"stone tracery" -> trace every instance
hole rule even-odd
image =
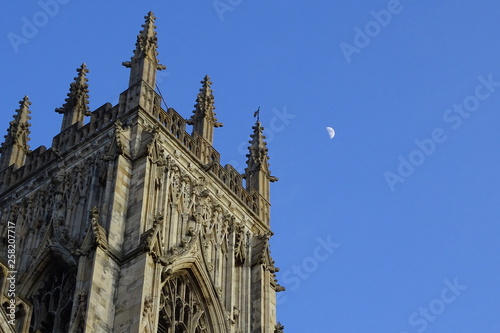
[[[181,271],[166,280],[161,291],[158,333],[210,333],[214,331],[210,326],[207,316],[208,310],[192,277],[185,271]]]
[[[73,303],[73,296],[75,289],[76,277],[75,273],[68,269],[61,269],[61,267],[53,267],[44,275],[45,277],[35,292],[31,296],[30,300],[33,305],[33,313],[29,332],[63,333],[69,330],[71,311]]]

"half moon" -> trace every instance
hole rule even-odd
[[[335,130],[331,127],[326,127],[326,129],[331,140],[332,138],[333,140],[333,138],[335,135]]]

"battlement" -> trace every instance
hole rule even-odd
[[[118,112],[118,107],[113,108],[110,103],[106,103],[91,113],[90,122],[83,126],[80,126],[78,122],[67,128],[54,137],[52,144],[52,148],[60,154],[65,152],[75,145],[84,140],[108,125],[117,118]]]
[[[53,161],[57,160],[58,156],[52,149],[47,150],[47,148],[42,145],[35,150],[27,154],[25,164],[19,168],[16,169],[14,165],[12,165],[5,169],[0,171],[0,188],[2,191],[8,188],[17,184],[32,175],[40,169],[46,166]]]
[[[170,107],[167,112],[155,103],[151,115],[189,151],[195,155],[204,165],[205,170],[214,175],[224,184],[247,206],[258,215],[258,199],[254,190],[252,194],[243,187],[243,177],[233,166],[228,164],[223,167],[220,163],[220,153],[198,133],[191,135],[186,132],[187,121],[176,111]],[[157,98],[161,97],[155,92]]]
[[[228,164],[223,167],[220,163],[220,155],[215,148],[197,133],[190,135],[186,130],[187,121],[178,112],[171,108],[166,111],[159,106],[160,97],[155,91],[155,101],[154,106],[150,113],[166,131],[172,134],[173,138],[199,159],[204,168],[228,187],[230,191],[254,212],[258,214],[258,207],[256,195],[251,193],[244,188],[242,175],[232,166]],[[77,145],[108,126],[118,118],[119,104],[113,107],[110,103],[106,103],[91,113],[89,122],[80,128],[77,122],[56,135],[53,139],[51,148],[47,150],[46,146],[41,146],[27,154],[24,165],[17,169],[10,167],[0,172],[0,182],[5,189],[27,178],[41,168],[60,158]]]
[[[189,120],[185,118],[172,108],[165,111],[161,106],[163,97],[155,91],[157,70],[166,69],[157,59],[155,30],[152,16],[147,16],[147,23],[139,36],[137,47],[131,60],[122,64],[130,70],[129,87],[120,94],[118,105],[112,106],[109,102],[90,112],[89,107],[89,87],[86,75],[89,71],[84,63],[77,69],[78,75],[71,84],[64,105],[54,110],[63,116],[61,130],[53,139],[50,150],[43,146],[30,153],[29,146],[29,101],[27,96],[22,100],[2,146],[2,155],[0,159],[0,190],[4,190],[17,183],[58,159],[64,159],[80,146],[89,142],[100,133],[111,128],[118,118],[125,124],[128,118],[135,113],[143,112],[151,116],[170,137],[186,149],[186,153],[198,160],[200,168],[217,179],[244,204],[265,221],[269,223],[269,183],[277,179],[270,175],[265,137],[258,117],[251,137],[246,171],[243,176],[230,165],[223,167],[220,163],[220,155],[213,146],[214,128],[223,126],[216,118],[213,92],[211,88],[212,83],[207,74],[201,82],[202,86],[196,98],[195,108]],[[186,125],[192,126],[192,134],[186,133]],[[112,138],[99,139],[99,146]],[[144,48],[144,42],[150,46]]]

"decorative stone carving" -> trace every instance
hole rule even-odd
[[[143,309],[141,324],[141,332],[144,333],[153,333],[154,331],[154,317],[153,306],[154,308],[153,302],[153,298],[151,297],[147,297],[144,302]]]
[[[5,170],[0,166],[1,249],[6,253],[7,221],[16,222],[19,287],[19,296],[33,303],[33,309],[28,309],[26,324],[32,323],[29,332],[84,332],[90,330],[157,333],[173,332],[194,333],[273,331],[275,323],[275,291],[281,290],[275,279],[276,268],[269,253],[268,188],[267,152],[258,128],[252,139],[252,165],[248,167],[247,189],[243,189],[241,176],[232,166],[221,167],[218,153],[210,143],[213,128],[219,126],[213,112],[213,97],[208,76],[197,99],[196,114],[190,122],[198,128],[194,137],[186,133],[186,120],[172,108],[166,112],[160,108],[161,98],[155,91],[157,60],[153,16],[151,12],[140,35],[134,56],[126,65],[131,67],[129,88],[121,94],[115,106],[107,104],[92,112],[90,122],[84,124],[83,118],[88,115],[88,97],[84,65],[72,85],[64,106],[57,110],[64,114],[63,131],[56,136],[50,149],[42,147],[28,153],[27,98],[21,105],[21,121],[10,129],[11,139],[18,139],[26,154],[17,161],[10,160]],[[24,167],[15,168],[14,162],[27,163]],[[2,157],[8,147],[2,144]]]
[[[106,230],[99,224],[99,210],[95,207],[93,208],[92,208],[90,212],[91,226],[94,238],[96,244],[104,250],[108,249],[108,242]]]
[[[189,228],[187,234],[182,239],[179,246],[170,247],[169,254],[159,257],[159,260],[163,266],[168,266],[174,263],[177,258],[187,255],[187,254],[194,255],[197,253],[198,248],[196,245],[199,238],[199,230],[193,228]]]
[[[185,212],[189,212],[191,211],[194,204],[194,197],[192,181],[187,175],[183,175],[181,181],[181,200],[182,208],[183,206]]]
[[[236,263],[237,265],[241,265],[245,262],[247,250],[247,243],[245,231],[243,226],[241,225],[236,225],[235,228],[235,241],[234,252]]]
[[[159,165],[163,166],[167,164],[165,153],[165,151],[163,147],[164,145],[161,138],[159,126],[157,126],[148,128],[148,130],[151,134],[151,138],[146,148],[146,153],[151,162]]]
[[[106,147],[106,153],[103,158],[106,161],[114,160],[120,155],[130,156],[130,154],[125,136],[125,132],[130,130],[129,126],[123,125],[119,118],[115,122],[114,131],[111,135],[111,140],[110,144]]]
[[[144,251],[150,254],[155,262],[162,262],[160,258],[164,257],[164,243],[162,235],[163,225],[163,217],[161,214],[157,214],[154,219],[152,228],[147,231],[141,235],[140,246]]]
[[[160,307],[158,325],[158,332],[175,332],[198,333],[210,333],[214,332],[207,321],[206,314],[206,304],[199,293],[188,273],[182,271],[172,276],[169,276],[162,286],[160,298]]]
[[[52,212],[52,216],[51,221],[55,221],[58,222],[64,220],[65,214],[65,193],[67,182],[66,173],[62,167],[61,167],[57,173],[52,179],[50,190],[49,197],[52,197],[52,204],[50,208]]]
[[[75,333],[83,333],[85,329],[85,314],[87,310],[87,303],[88,293],[85,289],[81,289],[78,293],[78,306],[75,317],[71,326],[70,331],[70,332]]]
[[[156,50],[158,46],[154,22],[155,21],[155,17],[153,13],[149,12],[147,16],[145,16],[146,22],[143,26],[144,29],[142,29],[137,37],[136,48],[133,56],[130,61],[123,62],[122,65],[128,68],[134,69],[134,67],[144,66],[143,63],[145,58],[154,63],[156,70],[162,70],[167,68],[163,65],[159,65],[157,57],[158,53]]]
[[[239,319],[240,314],[240,310],[235,306],[233,308],[233,320],[236,321]]]
[[[64,130],[72,125],[76,123],[80,123],[83,125],[84,116],[88,116],[91,114],[89,110],[88,82],[86,75],[89,71],[83,63],[80,68],[77,69],[78,75],[74,79],[70,86],[70,90],[64,104],[61,108],[56,108],[56,112],[64,115],[63,122],[61,130]]]
[[[0,171],[12,165],[18,168],[24,164],[26,156],[30,151],[28,143],[30,139],[29,136],[30,132],[29,128],[31,127],[29,120],[31,120],[29,107],[31,103],[26,95],[20,103],[20,108],[16,110],[16,114],[14,115],[14,119],[10,122],[9,127],[5,136],[5,140],[0,147]]]
[[[257,247],[258,250],[256,252],[258,256],[258,263],[262,265],[265,269],[272,273],[279,271],[279,269],[274,266],[274,261],[271,256],[269,248],[269,240],[271,236],[270,232],[262,234],[256,236],[260,240],[260,244]]]

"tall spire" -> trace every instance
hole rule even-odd
[[[247,167],[245,170],[244,177],[246,180],[246,186],[248,190],[254,190],[259,193],[264,202],[259,205],[261,218],[265,221],[269,223],[269,218],[270,182],[274,182],[278,180],[277,178],[271,175],[268,162],[269,158],[267,145],[263,133],[264,128],[262,126],[258,118],[255,124],[252,128],[254,133],[251,136],[249,150],[249,154],[246,155],[247,159]],[[258,111],[253,116],[259,116]]]
[[[196,100],[195,109],[191,118],[187,120],[187,124],[193,125],[193,134],[198,133],[211,144],[213,143],[213,127],[222,127],[223,123],[217,122],[216,116],[214,102],[213,90],[210,88],[212,83],[208,75],[207,74],[201,82],[202,86]]]
[[[247,159],[247,167],[245,171],[245,175],[248,175],[257,171],[264,171],[270,174],[269,168],[269,164],[268,162],[269,158],[267,154],[268,150],[263,133],[264,128],[262,126],[259,119],[252,128],[253,129],[253,133],[251,137],[249,149],[249,154],[246,155]]]
[[[29,136],[30,132],[29,127],[32,125],[29,123],[31,111],[28,109],[31,104],[27,96],[25,96],[22,101],[19,102],[20,106],[17,110],[13,120],[12,120],[5,136],[5,140],[0,149],[1,156],[0,159],[0,171],[14,164],[16,169],[24,164],[27,153],[30,151],[28,143],[30,139]]]
[[[89,72],[84,62],[77,70],[78,74],[70,85],[70,90],[63,106],[54,110],[57,112],[64,115],[61,127],[61,131],[62,131],[76,123],[80,123],[79,127],[83,126],[84,116],[88,116],[91,114],[89,110],[88,80],[85,75]]]
[[[130,61],[123,62],[122,65],[128,68],[131,68],[129,86],[130,87],[141,81],[146,82],[150,87],[154,89],[156,82],[156,70],[163,70],[167,67],[159,64],[157,48],[157,36],[154,23],[156,18],[151,11],[145,17],[146,21],[142,26],[143,28],[137,37],[136,48]]]

